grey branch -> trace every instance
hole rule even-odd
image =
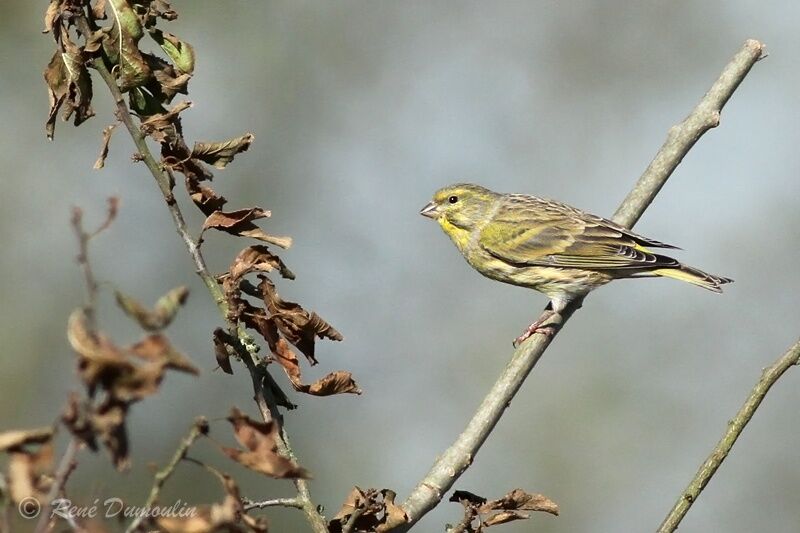
[[[792,366],[800,364],[800,339],[792,347],[763,372],[761,377],[749,394],[745,402],[736,415],[729,423],[725,433],[711,453],[699,469],[687,487],[681,494],[677,501],[659,528],[657,533],[671,533],[676,530],[681,521],[727,456],[738,438],[752,417],[773,384]]]
[[[436,461],[430,470],[402,505],[410,521],[394,531],[406,531],[439,503],[443,496],[468,467],[525,380],[553,339],[543,334],[535,334],[515,350],[510,361],[459,437]],[[631,228],[640,217],[685,155],[704,133],[718,124],[722,108],[755,63],[763,57],[764,46],[756,40],[748,40],[728,64],[712,87],[686,119],[670,129],[667,139],[635,186],[615,213],[613,221]],[[562,326],[580,305],[579,303],[562,312]]]
[[[279,506],[293,508],[302,509],[304,504],[296,498],[280,498],[257,501],[250,500],[249,498],[243,498],[242,501],[245,512],[255,509],[260,509]]]

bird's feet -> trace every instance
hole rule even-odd
[[[528,326],[523,333],[514,340],[513,343],[514,349],[518,347],[526,340],[534,334],[539,333],[549,337],[552,337],[556,332],[559,326],[557,323],[546,324],[557,312],[550,310],[545,310],[539,319]]]

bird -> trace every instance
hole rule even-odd
[[[551,320],[573,302],[578,306],[589,292],[615,279],[649,277],[664,277],[677,279],[718,293],[722,292],[722,285],[733,282],[729,278],[713,275],[682,263],[671,257],[653,252],[652,248],[675,249],[679,248],[638,234],[612,221],[556,201],[525,194],[502,194],[474,184],[460,183],[439,189],[419,214],[436,220],[469,264],[483,276],[505,283],[537,290],[549,298],[550,302],[541,317],[530,325],[514,342],[515,348],[536,332],[552,336],[559,320]]]

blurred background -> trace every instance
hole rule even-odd
[[[737,281],[720,296],[672,280],[620,281],[593,293],[545,355],[457,487],[494,499],[517,487],[544,493],[560,504],[562,516],[537,515],[530,520],[496,528],[506,532],[653,531],[717,440],[759,376],[800,334],[800,198],[799,161],[800,4],[785,2],[551,2],[267,2],[173,1],[181,17],[166,28],[194,45],[198,61],[189,96],[196,106],[183,114],[187,140],[218,140],[253,131],[257,142],[216,177],[214,188],[228,198],[230,209],[259,205],[274,212],[264,229],[294,236],[295,246],[282,254],[298,280],[277,280],[281,295],[317,311],[344,334],[345,342],[318,344],[319,367],[304,372],[309,381],[339,368],[354,372],[364,395],[321,398],[291,395],[301,407],[287,416],[287,427],[302,464],[313,472],[312,495],[333,516],[352,486],[395,489],[403,499],[463,427],[511,355],[511,342],[547,302],[540,294],[486,280],[469,268],[435,223],[416,214],[438,187],[457,181],[473,181],[496,190],[549,196],[609,217],[663,142],[667,129],[690,111],[746,38],[764,40],[770,57],[756,66],[723,111],[722,124],[697,143],[635,229],[641,233],[683,247],[680,260]],[[129,417],[133,466],[127,474],[114,473],[105,454],[83,453],[68,490],[74,501],[120,497],[141,505],[152,481],[152,463],[164,465],[196,415],[208,415],[217,441],[231,442],[226,415],[233,404],[256,416],[249,379],[241,366],[232,377],[216,371],[210,333],[221,322],[168,218],[157,188],[143,166],[130,163],[133,144],[120,127],[104,170],[92,171],[103,127],[113,121],[110,96],[95,82],[95,117],[78,129],[59,121],[54,143],[44,139],[47,99],[41,74],[53,50],[52,38],[40,33],[45,2],[9,1],[0,20],[0,169],[0,302],[0,430],[45,425],[56,419],[68,392],[79,388],[65,334],[66,318],[84,296],[69,216],[72,205],[83,207],[88,225],[101,221],[108,195],[122,200],[118,221],[90,248],[96,274],[104,283],[100,323],[120,344],[135,341],[139,334],[112,303],[114,286],[149,302],[179,283],[193,288],[188,304],[167,333],[204,371],[199,378],[169,374],[159,394],[134,406]],[[682,524],[681,531],[798,531],[800,371],[790,370],[769,396],[726,462]],[[291,496],[291,484],[244,471],[204,440],[190,453],[234,475],[250,499]],[[164,489],[162,501],[213,502],[222,496],[217,482],[201,469],[186,463]],[[248,240],[209,234],[203,248],[213,271],[223,271]],[[461,519],[460,505],[444,502],[416,528],[434,533]],[[303,516],[295,510],[269,510],[273,531],[307,531]],[[188,205],[189,223],[198,230],[203,219]]]

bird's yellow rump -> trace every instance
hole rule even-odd
[[[567,304],[614,279],[657,276],[674,278],[720,293],[721,286],[732,281],[683,264],[673,258],[653,252],[651,248],[677,248],[637,234],[611,221],[558,202],[522,194],[500,194],[474,184],[458,184],[443,188],[436,192],[431,202],[422,209],[421,214],[436,220],[472,267],[485,276],[502,282],[534,289],[550,297],[552,314],[563,312]],[[533,323],[516,341],[517,345],[538,330],[544,333],[552,333],[552,329],[543,329],[542,320]]]

